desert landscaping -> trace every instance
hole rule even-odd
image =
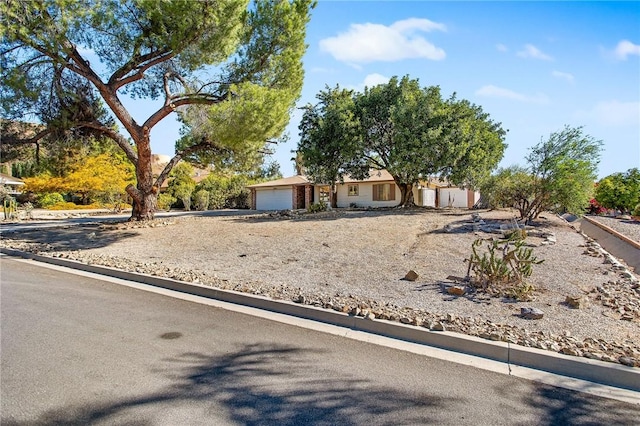
[[[527,232],[526,244],[543,263],[533,266],[533,275],[527,280],[535,289],[530,300],[521,301],[480,292],[465,282],[472,243],[479,238],[500,238],[502,229],[512,225],[515,215],[512,210],[416,209],[338,210],[315,214],[289,212],[224,215],[213,217],[188,216],[159,219],[144,224],[133,222],[106,223],[59,229],[43,229],[3,235],[2,246],[191,282],[318,306],[368,318],[391,320],[435,330],[446,330],[632,366],[640,367],[640,287],[638,275],[602,250],[598,245],[579,232],[579,225],[571,224],[551,213],[543,214]],[[522,315],[524,309],[534,308],[543,313],[542,318],[530,319]]]

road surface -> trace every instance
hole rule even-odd
[[[122,222],[128,220],[131,216],[130,212],[127,213],[99,214],[82,217],[56,217],[46,218],[40,217],[30,220],[24,220],[16,222],[0,222],[0,234],[11,233],[30,230],[56,228],[76,226],[107,222]],[[250,214],[255,214],[256,210],[236,209],[224,209],[222,210],[192,211],[184,211],[178,210],[166,212],[167,211],[156,212],[154,216],[157,219],[185,216],[214,217],[215,216],[240,216]],[[83,210],[67,211],[67,213],[83,214]]]
[[[1,425],[71,424],[84,425],[361,425],[380,424],[401,425],[436,424],[440,425],[559,424],[638,424],[640,406],[557,388],[449,362],[251,316],[45,267],[33,262],[0,255],[1,367]]]

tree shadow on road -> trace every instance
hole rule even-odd
[[[191,410],[200,413],[218,413],[219,418],[199,418],[199,422],[214,424],[218,421],[247,425],[312,425],[399,424],[432,424],[443,410],[451,410],[462,401],[440,397],[436,393],[402,392],[373,384],[368,380],[338,377],[331,371],[323,371],[307,357],[308,350],[288,346],[255,344],[247,346],[236,352],[217,357],[196,353],[187,353],[165,360],[166,366],[153,372],[169,379],[171,383],[162,390],[110,402],[96,402],[90,405],[60,407],[47,412],[34,422],[19,422],[3,421],[2,425],[13,426],[54,424],[77,425],[110,424],[153,424],[152,419],[140,414],[146,412],[168,420],[173,410]]]
[[[565,425],[637,425],[640,417],[640,406],[636,406],[611,399],[599,398],[583,393],[539,383],[532,383],[531,390],[521,402],[529,406],[538,408],[540,412],[536,424],[540,426]],[[508,388],[497,388],[498,392],[506,396],[519,394]],[[525,425],[530,423],[525,421],[521,422],[515,421],[516,417],[514,414],[513,425]],[[598,385],[585,384],[586,387]]]
[[[91,224],[89,225],[49,228],[26,230],[18,232],[7,233],[2,235],[3,240],[16,243],[23,242],[33,246],[33,248],[39,251],[60,251],[83,250],[106,247],[118,241],[138,236],[139,234],[135,232],[115,229],[114,227],[107,227],[97,224]]]

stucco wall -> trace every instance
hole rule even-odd
[[[392,182],[377,182],[374,184],[380,184],[391,183],[395,190],[395,200],[385,201],[373,201],[373,183],[358,183],[358,196],[348,196],[348,184],[337,184],[337,206],[340,208],[350,207],[353,202],[359,207],[392,207],[399,204],[401,196],[399,187]]]

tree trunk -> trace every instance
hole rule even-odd
[[[334,182],[331,186],[330,193],[331,193],[330,200],[330,206],[333,208],[337,208],[337,186]]]
[[[152,186],[150,191],[145,192],[131,185],[126,188],[126,192],[133,198],[133,203],[132,214],[129,220],[131,221],[136,220],[138,221],[153,220],[155,211],[157,208],[157,190]]]
[[[137,220],[139,221],[152,220],[157,206],[157,197],[159,189],[154,183],[152,171],[152,159],[149,134],[148,128],[144,127],[134,140],[136,142],[138,158],[137,159],[136,170],[137,186],[130,185],[126,188],[126,192],[133,198],[133,205],[132,214],[130,220]]]
[[[410,207],[415,205],[413,195],[413,184],[411,183],[406,184],[402,183],[403,184],[397,184],[400,189],[401,194],[401,198],[400,202],[399,207]]]

